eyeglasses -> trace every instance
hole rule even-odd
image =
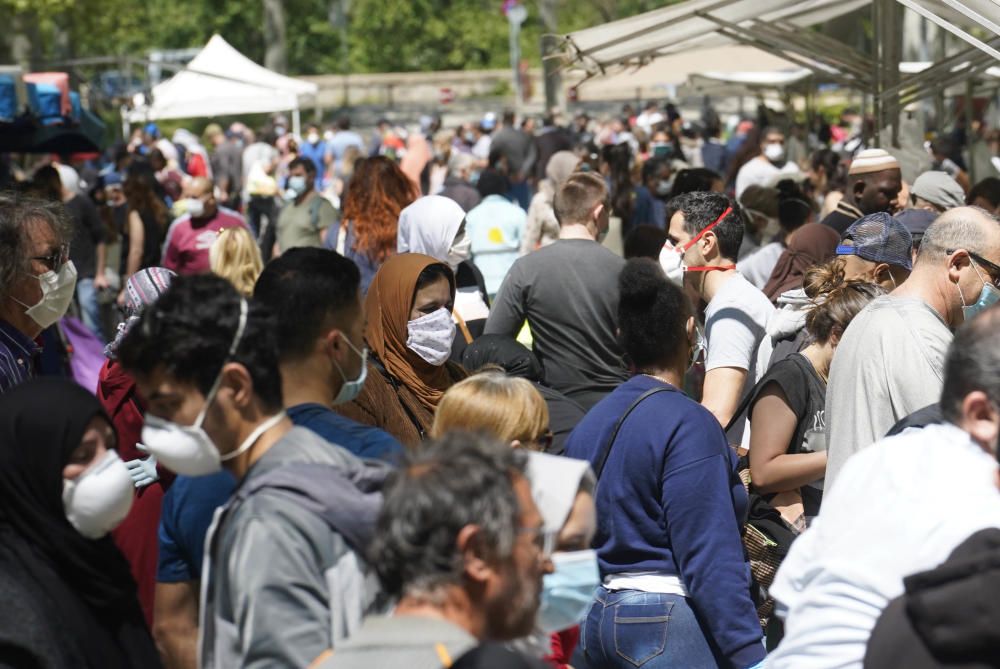
[[[533,542],[540,552],[540,556],[544,559],[549,559],[554,551],[557,536],[557,532],[553,531],[546,531],[543,526],[537,527],[523,527],[518,529],[518,532],[524,534],[535,534]]]
[[[1000,266],[986,259],[980,255],[971,251],[965,250],[972,260],[973,260],[985,270],[994,286],[1000,288]],[[946,253],[950,255],[959,249],[946,249]]]
[[[63,265],[68,260],[69,246],[65,244],[59,246],[57,250],[53,251],[50,255],[44,256],[34,256],[30,258],[33,260],[38,260],[47,266],[49,270],[55,271]]]

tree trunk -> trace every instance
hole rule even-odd
[[[287,70],[287,59],[286,26],[283,0],[263,0],[265,52],[265,68],[284,74]]]
[[[545,95],[546,112],[556,109],[565,110],[565,101],[561,76],[558,70],[561,63],[556,59],[546,57],[555,52],[558,45],[558,0],[539,0],[539,13],[544,30],[541,40],[541,52],[543,59],[543,75]]]

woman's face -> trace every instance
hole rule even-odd
[[[415,320],[428,315],[442,308],[446,308],[450,313],[453,308],[453,302],[449,281],[444,276],[416,291],[414,298],[409,320]]]
[[[590,548],[596,529],[596,509],[593,497],[590,493],[581,490],[577,493],[574,503],[566,520],[557,537],[556,550],[562,552],[585,550]]]
[[[104,418],[94,417],[88,424],[80,443],[78,447],[71,453],[68,461],[63,470],[63,478],[67,480],[75,479],[93,464],[103,458],[109,449],[114,448],[116,443],[116,438],[113,428]]]

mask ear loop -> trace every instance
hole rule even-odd
[[[235,354],[242,339],[247,322],[248,310],[248,304],[246,300],[241,298],[240,305],[240,313],[238,325],[225,359],[213,384],[207,396],[205,405],[197,417],[193,427],[201,427],[209,407],[214,400],[222,381],[222,369],[228,361],[232,359]]]

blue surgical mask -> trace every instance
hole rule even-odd
[[[339,405],[352,401],[358,397],[362,390],[367,376],[367,347],[360,351],[341,333],[340,335],[355,354],[359,355],[361,359],[361,370],[358,377],[353,380],[348,380],[339,365],[334,361],[335,364],[344,381],[339,393],[333,401],[333,405]]]
[[[307,184],[306,177],[302,176],[290,176],[288,179],[288,190],[294,193],[296,197],[300,196],[307,190]]]
[[[976,302],[970,305],[966,305],[959,286],[960,297],[963,305],[962,309],[965,321],[969,321],[981,312],[1000,301],[1000,291],[991,283],[984,280],[979,270],[973,261],[972,266],[983,283],[983,287]]]
[[[542,596],[537,621],[538,627],[548,633],[564,630],[580,623],[588,608],[594,600],[594,591],[601,582],[596,553],[593,549],[573,552],[556,552],[551,557],[555,571],[544,576]]]

